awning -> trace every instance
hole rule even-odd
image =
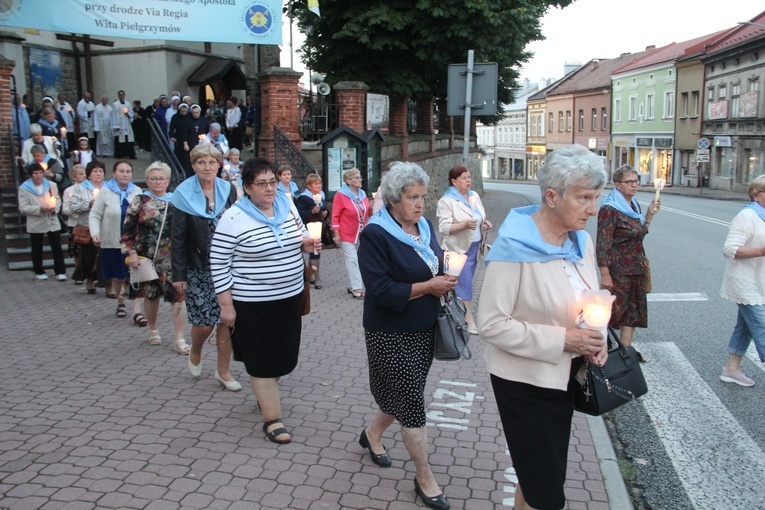
[[[187,80],[188,85],[203,86],[219,80],[223,81],[231,90],[246,90],[247,86],[245,75],[241,70],[237,61],[230,59],[208,59],[190,74]]]

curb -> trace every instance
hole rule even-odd
[[[634,510],[630,496],[618,465],[616,454],[613,448],[609,434],[603,421],[602,417],[586,415],[587,420],[601,471],[609,503],[610,510]]]

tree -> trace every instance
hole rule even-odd
[[[468,50],[475,49],[475,62],[497,62],[499,67],[498,100],[503,103],[510,103],[517,88],[518,67],[532,55],[524,49],[530,41],[542,39],[540,20],[549,7],[569,5],[573,0],[328,0],[320,3],[321,18],[303,8],[295,8],[303,32],[307,23],[313,25],[313,33],[301,48],[304,62],[312,69],[327,74],[327,82],[350,81],[363,81],[379,92],[413,98],[432,96],[446,98],[448,64],[466,62]]]

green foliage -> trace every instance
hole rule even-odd
[[[530,41],[542,39],[540,20],[550,6],[568,6],[572,0],[320,0],[321,18],[308,11],[305,0],[293,2],[293,11],[304,31],[306,23],[314,26],[314,33],[301,48],[303,59],[310,69],[327,74],[327,82],[350,81],[364,81],[376,92],[415,98],[426,97],[446,98],[448,64],[466,62],[468,49],[475,50],[475,62],[497,62],[499,67],[498,100],[503,103],[511,103],[517,84],[519,66],[532,56],[523,49]]]

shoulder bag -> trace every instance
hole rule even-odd
[[[158,279],[159,278],[154,265],[158,252],[162,234],[167,214],[169,208],[169,204],[166,205],[157,239],[153,258],[151,260],[146,257],[139,257],[140,263],[138,267],[129,266],[130,274],[130,284],[132,289],[136,291],[140,290],[140,284]],[[129,264],[129,256],[125,261]]]
[[[77,244],[83,245],[87,245],[92,243],[92,239],[90,233],[89,227],[86,225],[75,225],[72,230],[72,241]]]
[[[463,303],[451,292],[442,297],[442,304],[437,319],[434,348],[434,359],[442,361],[453,361],[462,358],[467,360],[471,359],[472,355],[467,345],[470,337],[467,323],[465,319],[466,310]]]
[[[616,346],[609,349],[607,361],[603,367],[599,367],[590,363],[586,359],[580,370],[576,373],[572,380],[574,409],[586,414],[597,416],[610,411],[647,393],[647,387],[635,349],[631,346],[626,347],[621,343],[615,330],[608,326],[609,346],[612,342]]]

